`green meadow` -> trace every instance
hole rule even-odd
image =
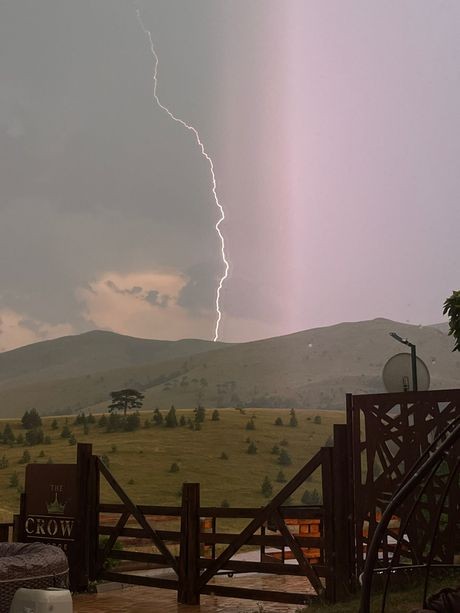
[[[25,451],[30,454],[30,462],[43,463],[67,463],[76,461],[76,446],[69,443],[69,439],[61,437],[62,428],[67,424],[77,442],[93,443],[93,452],[103,457],[111,471],[136,504],[174,505],[179,503],[182,482],[199,482],[201,486],[201,503],[205,506],[220,506],[224,500],[231,506],[260,506],[268,501],[261,491],[262,480],[268,476],[275,493],[284,485],[276,481],[279,471],[289,480],[329,438],[334,423],[343,423],[346,414],[338,411],[296,410],[298,427],[289,426],[289,409],[219,409],[219,421],[211,421],[212,409],[208,409],[200,430],[192,430],[188,427],[144,426],[146,420],[151,422],[152,412],[141,412],[141,428],[132,432],[109,432],[95,423],[90,425],[85,434],[83,425],[74,425],[75,416],[43,418],[43,433],[51,439],[50,443],[30,446],[24,444],[0,445],[0,456],[5,458],[0,469],[1,517],[5,520],[18,510],[19,496],[24,484],[25,464],[21,462]],[[319,472],[292,497],[290,504],[299,504],[305,489],[321,491]],[[0,422],[2,431],[6,423],[10,424],[16,437],[26,433],[19,420],[6,420]],[[278,454],[272,453],[274,446],[284,449],[293,463],[280,466]],[[102,501],[117,501],[102,478]],[[193,410],[177,410],[177,417],[193,418]],[[252,454],[246,452],[252,442],[258,451]],[[283,420],[283,426],[273,424],[278,416]],[[254,425],[254,429],[246,429],[250,420]],[[177,465],[176,472],[170,470],[173,463]],[[57,428],[52,428],[53,419],[57,420]],[[95,415],[96,422],[101,415]]]

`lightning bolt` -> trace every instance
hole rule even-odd
[[[225,281],[228,277],[229,269],[229,263],[227,259],[225,248],[225,240],[220,228],[225,219],[225,212],[219,200],[217,193],[217,187],[213,161],[207,152],[196,128],[175,115],[165,106],[161,102],[157,94],[159,59],[155,50],[151,31],[146,28],[143,22],[140,9],[136,7],[136,13],[137,19],[144,34],[148,38],[151,53],[154,59],[153,86],[153,96],[156,103],[161,109],[167,113],[170,118],[192,132],[199,147],[202,155],[208,161],[212,182],[212,190],[214,201],[219,213],[219,219],[215,225],[215,229],[220,240],[221,252],[221,256],[224,266],[224,271],[219,280],[216,292],[215,306],[217,315],[214,336],[214,343],[219,339],[219,330],[222,318],[221,305],[221,292]]]

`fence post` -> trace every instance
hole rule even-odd
[[[78,499],[78,538],[79,542],[78,549],[78,561],[72,577],[72,589],[76,591],[85,591],[88,587],[90,571],[90,555],[91,547],[90,540],[92,536],[89,528],[91,512],[94,510],[90,508],[91,500],[90,492],[91,490],[91,473],[92,445],[85,443],[78,443],[77,450],[77,469]]]
[[[334,442],[332,463],[334,499],[334,513],[333,522],[335,535],[334,539],[335,551],[335,583],[336,599],[341,600],[350,594],[353,588],[353,555],[349,548],[353,538],[352,503],[349,497],[351,472],[352,468],[350,463],[351,451],[349,447],[349,435],[347,425],[343,424],[334,424]]]
[[[200,574],[199,561],[200,563],[200,487],[199,483],[184,483],[182,491],[182,506],[179,569],[178,602],[182,604],[186,604],[195,605],[200,603],[200,595],[198,587],[198,581]]]
[[[326,580],[325,593],[326,601],[332,603],[336,602],[335,551],[334,507],[335,499],[335,492],[333,486],[333,450],[329,447],[321,447],[322,461],[321,467],[322,489],[322,501],[324,513],[323,517],[322,536],[325,541],[324,554],[324,562],[328,570],[328,575]]]

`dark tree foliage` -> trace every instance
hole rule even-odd
[[[2,436],[2,441],[6,444],[13,444],[15,441],[15,437],[12,429],[9,423],[7,423],[4,428]]]
[[[159,426],[163,424],[163,416],[159,409],[157,408],[155,408],[153,416],[153,422],[155,426]]]
[[[58,421],[55,419],[54,418],[51,424],[51,429],[53,430],[57,430],[58,428]]]
[[[246,453],[252,455],[256,454],[257,452],[257,447],[253,441],[248,445],[248,447]]]
[[[290,411],[290,419],[289,423],[290,427],[297,427],[298,425],[298,421],[296,417],[295,410],[293,407]]]
[[[32,446],[44,443],[44,434],[42,428],[33,428],[35,429],[28,430],[25,436],[25,440],[28,445]]]
[[[276,480],[279,483],[285,483],[287,480],[283,471],[281,470],[280,470],[277,475]]]
[[[127,412],[134,409],[138,410],[142,407],[144,396],[142,393],[134,389],[128,388],[111,392],[110,394],[112,401],[108,408],[110,413],[122,411],[124,416],[126,416]]]
[[[281,417],[277,417],[274,423],[275,426],[283,426],[283,422]]]
[[[107,427],[108,419],[107,421],[107,416],[104,414],[99,418],[98,423],[98,427]]]
[[[449,316],[449,335],[453,336],[455,340],[455,345],[453,351],[460,351],[460,289],[452,292],[452,295],[445,300],[443,310],[443,314]]]
[[[71,431],[68,425],[66,424],[65,424],[62,429],[61,434],[61,438],[69,438],[71,434]]]
[[[321,416],[317,415],[316,417],[315,415],[313,422],[314,420],[314,424],[319,425],[322,423]]]
[[[216,409],[212,412],[211,421],[219,421],[220,419],[219,411]]]
[[[275,455],[278,455],[280,452],[280,448],[279,446],[275,444],[272,448],[271,453],[271,454]]]
[[[33,408],[29,411],[26,411],[23,416],[21,420],[23,428],[28,429],[37,428],[41,427],[42,423],[41,417],[35,408]]]
[[[176,412],[174,405],[172,405],[166,416],[165,421],[165,426],[169,428],[174,428],[178,426],[178,422]]]
[[[171,465],[169,472],[172,473],[176,473],[180,471],[178,464],[175,462],[174,461]]]
[[[268,498],[272,496],[273,494],[273,488],[270,479],[266,475],[261,486],[261,493],[262,493],[264,497]]]
[[[278,461],[279,464],[283,466],[287,466],[292,464],[292,461],[289,455],[285,449],[282,449],[279,456]]]
[[[184,415],[181,415],[180,419],[179,420],[179,425],[181,426],[185,426],[187,423],[187,421]]]
[[[194,410],[195,420],[196,424],[205,422],[205,409],[202,405],[198,405]]]
[[[310,490],[306,490],[302,496],[301,500],[302,504],[309,505],[317,505],[321,504],[321,496],[316,488],[311,491]]]
[[[30,454],[28,450],[24,450],[22,457],[19,459],[18,463],[23,464],[27,464],[30,462],[31,458]]]

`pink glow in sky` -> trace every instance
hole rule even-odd
[[[400,2],[297,0],[148,0],[138,3],[159,57],[158,96],[171,112],[197,128],[214,163],[218,195],[227,215],[223,229],[231,272],[222,292],[221,339],[229,341],[251,340],[339,322],[383,317],[423,324],[440,321],[443,301],[459,284],[460,172],[460,5],[457,1],[407,0]],[[210,189],[209,168],[190,134],[153,103],[153,58],[131,3],[120,0],[62,2],[25,0],[0,6],[0,262],[0,350],[41,339],[98,327],[149,338],[214,337],[216,287],[223,270],[215,227],[218,217]]]

